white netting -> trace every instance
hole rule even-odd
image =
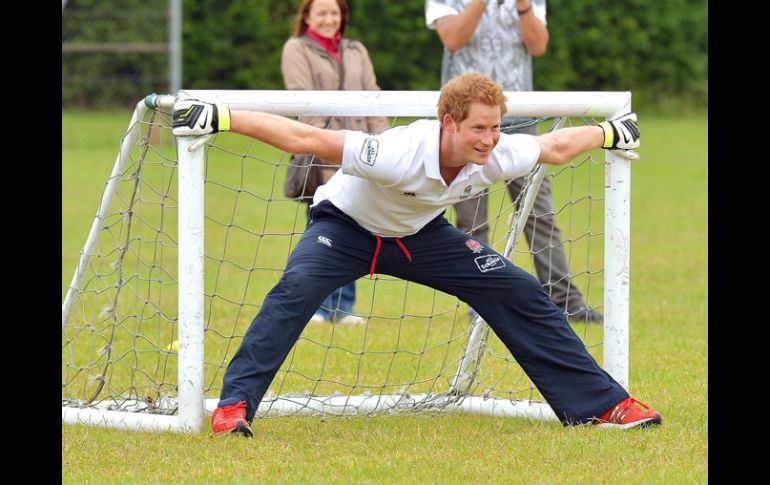
[[[101,224],[99,238],[74,305],[62,329],[62,405],[106,407],[112,409],[174,413],[177,390],[177,206],[177,156],[167,113],[151,113],[139,124],[140,133],[122,172],[116,197]],[[385,410],[412,411],[439,408],[462,397],[446,397],[471,333],[467,306],[455,298],[420,285],[379,275],[358,280],[355,312],[367,321],[363,325],[309,324],[272,383],[258,416],[272,415],[278,396],[291,404],[289,413],[317,412],[363,414]],[[205,321],[204,394],[214,400],[218,397],[224,371],[265,296],[281,276],[287,258],[306,226],[306,206],[281,194],[289,155],[245,137],[223,132],[205,145]],[[556,216],[573,280],[590,306],[601,309],[603,293],[604,164],[600,157],[584,156],[567,165],[548,169]],[[468,394],[506,400],[543,400],[500,341],[491,333]],[[501,183],[489,189],[489,244],[502,253],[516,206]],[[596,359],[601,361],[602,326],[575,323],[574,327]],[[513,254],[514,263],[533,273],[531,255],[523,236]],[[595,121],[571,118],[566,125]],[[408,123],[411,119],[393,118],[394,124]],[[541,131],[549,129],[551,122],[542,122]],[[452,208],[446,214],[453,221]]]

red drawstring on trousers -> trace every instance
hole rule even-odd
[[[374,235],[377,242],[371,265],[370,270],[370,278],[372,278],[375,270],[377,259],[382,245],[382,241],[380,236]],[[400,238],[396,238],[396,242],[407,258],[411,263],[412,259],[411,255],[402,242]]]
[[[370,279],[373,278],[374,271],[375,269],[376,263],[381,246],[381,239],[379,236],[375,235],[376,240],[377,242],[375,251],[373,257],[370,269]]]
[[[410,254],[406,248],[401,241],[400,238],[396,238],[396,242],[397,244],[402,250],[410,262],[412,261],[412,258]]]

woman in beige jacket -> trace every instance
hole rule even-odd
[[[381,90],[377,84],[373,66],[367,50],[360,41],[343,38],[348,22],[349,14],[346,0],[303,0],[298,11],[293,36],[289,38],[283,47],[281,65],[285,88],[291,90]],[[363,319],[352,312],[355,301],[355,281],[332,292],[324,301],[312,317],[311,322],[333,322],[347,324],[364,323]],[[383,117],[333,117],[305,116],[298,120],[322,128],[354,130],[377,134],[389,128],[389,121]],[[321,171],[320,184],[325,183],[340,167],[331,165],[313,169]],[[317,187],[306,187],[304,193],[308,206]]]

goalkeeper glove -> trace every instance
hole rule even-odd
[[[203,102],[195,100],[186,100],[175,103],[173,115],[173,134],[176,136],[197,136],[208,135],[223,131],[230,131],[230,112],[228,108],[221,104],[215,104]]]
[[[616,154],[632,160],[638,159],[638,154],[631,150],[640,147],[640,131],[637,124],[637,115],[633,112],[616,119],[604,121],[598,125],[604,130],[604,142],[601,148],[616,150]]]

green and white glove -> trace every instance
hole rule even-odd
[[[185,100],[174,103],[173,122],[173,134],[176,136],[199,136],[210,135],[222,131],[230,131],[230,112],[228,108],[221,104],[215,104],[203,102],[195,100]]]
[[[634,113],[630,113],[616,119],[604,121],[598,125],[604,130],[604,141],[602,148],[614,150],[617,155],[633,160],[638,159],[638,154],[632,150],[640,147],[640,131],[637,124],[637,115]]]

